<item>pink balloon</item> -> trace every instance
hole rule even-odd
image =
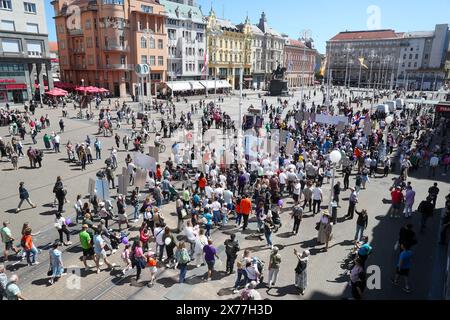
[[[124,237],[122,240],[122,244],[126,245],[129,244],[129,241],[127,237]]]
[[[278,202],[278,206],[281,206],[279,207],[283,206],[283,200],[279,200]]]
[[[71,220],[72,219],[68,218],[66,220],[66,225],[71,225]]]

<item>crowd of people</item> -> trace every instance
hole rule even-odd
[[[238,140],[239,126],[235,126],[229,115],[217,104],[201,101],[185,114],[169,103],[164,108],[162,103],[154,105],[157,112],[162,114],[159,129],[155,121],[137,113],[124,103],[121,107],[116,105],[116,117],[109,108],[100,110],[98,120],[99,133],[104,132],[104,139],[113,139],[115,144],[105,161],[104,177],[114,190],[118,184],[114,170],[119,167],[118,150],[129,151],[129,143],[133,142],[136,152],[142,152],[150,132],[164,132],[164,139],[194,127],[194,115],[199,116],[198,125],[202,136],[212,129],[222,129],[223,134],[235,138],[228,149],[234,156],[231,162],[222,161],[225,153],[209,143],[196,145],[194,141],[187,141],[185,148],[174,151],[174,158],[158,164],[154,172],[148,171],[146,187],[133,190],[131,194],[118,194],[115,202],[96,195],[84,202],[79,194],[75,203],[76,223],[65,217],[64,205],[70,192],[64,188],[62,178],[58,177],[53,190],[58,205],[54,222],[59,238],[50,251],[51,272],[48,279],[51,285],[64,274],[64,253],[60,245],[70,246],[70,228],[82,226],[79,238],[85,268],[90,268],[88,261],[93,259],[95,272],[99,273],[104,263],[109,271],[118,266],[111,262],[107,252],[112,255],[121,250],[123,277],[135,268],[137,282],[141,279],[143,269],[149,269],[150,278],[149,287],[153,287],[161,268],[179,269],[179,283],[185,282],[189,263],[198,268],[208,266],[203,281],[210,281],[221,263],[213,233],[232,229],[245,235],[253,217],[256,223],[255,237],[266,241],[269,256],[267,284],[269,289],[275,286],[283,265],[280,249],[272,238],[283,226],[281,216],[290,214],[289,237],[297,237],[303,221],[309,218],[316,220],[316,245],[324,246],[321,251],[326,252],[339,223],[337,219],[343,193],[348,192],[348,210],[344,219],[353,220],[356,212],[355,235],[348,235],[355,245],[353,262],[349,275],[353,299],[363,299],[367,260],[372,251],[366,232],[371,209],[359,203],[361,193],[370,190],[371,179],[393,178],[390,188],[392,207],[388,215],[397,219],[402,213],[407,220],[415,209],[415,190],[408,177],[415,171],[429,166],[430,177],[447,174],[449,159],[447,132],[449,119],[435,119],[421,108],[395,113],[391,124],[370,117],[370,110],[361,108],[342,110],[350,123],[345,126],[315,123],[310,114],[330,115],[339,113],[317,105],[297,102],[291,109],[288,100],[279,100],[279,106],[268,105],[262,98],[262,111],[266,118],[264,123],[252,131],[254,138],[278,138],[279,147],[274,154],[265,148],[242,152]],[[265,261],[242,245],[234,233],[225,241],[226,273],[236,275],[232,288],[243,300],[262,299],[257,289],[263,287]],[[98,137],[93,143],[88,135],[86,140],[74,145],[69,140],[66,145],[68,160],[78,162],[83,170],[93,161],[93,144],[97,160],[102,159],[102,143]],[[408,278],[415,241],[404,241],[412,236],[402,229],[399,242],[397,271],[392,281],[397,284],[400,277]],[[297,262],[292,278],[299,294],[304,295],[307,288],[311,251],[294,249],[292,254]],[[417,210],[422,214],[422,233],[426,228],[426,221],[435,211],[439,188],[435,183]],[[32,229],[28,226],[23,229],[21,246],[29,265],[36,264],[39,253],[33,241]],[[13,114],[8,123],[16,123],[23,141],[25,132],[36,130],[36,123],[29,114]],[[1,232],[5,249],[4,256],[7,261],[10,250],[17,251],[6,220]],[[61,136],[54,132],[43,136],[45,148],[60,153]],[[23,298],[16,284],[18,280],[14,276],[1,286],[7,297]],[[11,143],[0,143],[1,154],[12,159],[21,142],[13,134]],[[129,185],[133,186],[138,166],[128,153],[126,160],[126,170],[130,176]],[[177,228],[169,222],[163,205],[175,201]],[[31,167],[40,166],[44,154],[38,155],[31,146],[27,153]],[[25,200],[35,208],[23,181],[19,187],[20,200],[17,213]],[[132,125],[132,136],[113,134],[114,121],[118,130],[123,122]],[[340,161],[334,164],[330,156],[332,151],[339,151]],[[448,226],[446,221],[440,243],[445,243]],[[344,186],[335,181],[334,172],[342,175]],[[329,207],[325,188],[332,191],[332,202]],[[139,226],[138,235],[130,231],[131,225]],[[132,208],[133,219],[128,219],[127,206]],[[111,229],[111,222],[118,222],[118,230]],[[182,191],[176,191],[175,183],[182,183]],[[354,185],[350,185],[350,175],[355,175]],[[49,125],[44,117],[41,130]],[[194,164],[196,159],[203,159],[203,165]],[[174,233],[183,234],[183,240],[178,240]],[[341,91],[335,91],[335,98],[345,94]],[[410,286],[406,280],[404,290],[410,292]],[[141,120],[141,129],[137,130],[137,119]],[[362,125],[371,119],[370,126]],[[60,132],[64,132],[64,125],[60,125]]]

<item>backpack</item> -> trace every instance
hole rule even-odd
[[[182,250],[180,254],[179,263],[182,264],[186,264],[190,262],[191,260],[191,259],[187,251],[186,250]]]

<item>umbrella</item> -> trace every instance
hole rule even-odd
[[[109,90],[104,88],[100,88],[97,90],[101,93],[105,93],[110,91]]]
[[[54,90],[56,89],[49,91],[44,94],[46,94],[52,96],[66,96],[68,92],[60,90]]]

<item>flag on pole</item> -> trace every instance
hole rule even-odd
[[[209,63],[209,59],[208,50],[205,50],[204,59],[204,65],[202,71],[202,73],[206,79],[206,73],[208,69]]]
[[[325,74],[327,63],[327,58],[326,56],[321,66],[320,70],[320,74],[321,76],[325,76]]]
[[[364,63],[365,59],[363,58],[359,58],[360,65],[366,69],[369,69],[369,67]]]

